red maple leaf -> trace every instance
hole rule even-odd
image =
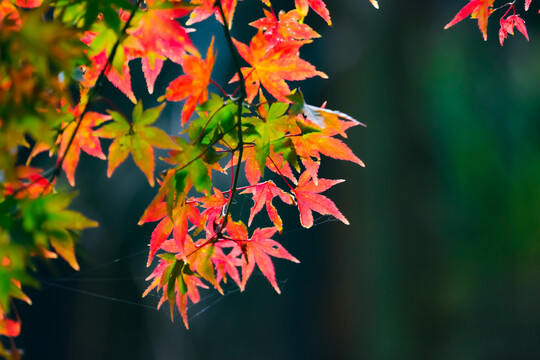
[[[525,38],[529,41],[529,38],[525,24],[525,21],[518,16],[520,15],[509,15],[506,19],[500,18],[500,25],[501,27],[499,31],[499,38],[501,46],[503,45],[505,39],[507,38],[508,34],[514,35],[514,27],[523,34]]]
[[[127,33],[131,35],[126,41],[124,45],[128,54],[125,63],[134,58],[142,58],[142,67],[149,93],[153,93],[155,81],[161,70],[165,59],[167,58],[177,63],[181,64],[182,58],[187,52],[198,55],[198,51],[193,44],[189,36],[191,29],[187,29],[181,26],[176,19],[188,15],[193,8],[183,3],[177,2],[170,2],[165,5],[161,1],[152,0],[146,2],[148,7],[146,11],[137,13],[133,20],[135,26],[127,30]]]
[[[177,63],[181,63],[181,59],[186,52],[194,54],[198,54],[197,50],[191,41],[188,33],[192,31],[181,26],[176,19],[187,15],[192,11],[192,7],[182,2],[167,2],[166,4],[161,1],[153,0],[146,1],[148,9],[144,12],[139,12],[134,19],[135,26],[126,31],[137,39],[146,57],[150,53],[163,56]]]
[[[251,239],[248,239],[248,235],[246,227],[240,222],[230,222],[227,227],[227,233],[234,239],[229,244],[238,250],[239,246],[244,256],[242,260],[242,287],[244,287],[254,269],[256,264],[263,274],[269,281],[279,295],[280,291],[275,278],[275,270],[270,256],[282,258],[298,263],[300,262],[294,257],[277,242],[270,238],[277,232],[277,228],[258,228],[254,230]]]
[[[347,219],[346,219],[331,200],[324,196],[319,194],[320,193],[339,183],[343,182],[345,180],[337,180],[319,179],[317,184],[310,178],[310,174],[306,170],[300,177],[297,187],[293,192],[296,198],[300,215],[301,224],[306,228],[310,228],[313,224],[313,219],[312,210],[324,215],[331,215],[348,225],[349,223]]]
[[[244,66],[241,70],[246,80],[247,101],[251,102],[257,94],[261,84],[272,96],[281,101],[288,102],[285,97],[291,92],[285,80],[302,80],[316,76],[327,78],[326,74],[317,70],[314,66],[306,61],[299,58],[299,48],[310,41],[283,41],[274,46],[270,45],[263,32],[259,31],[251,40],[249,47],[246,45],[233,39],[238,50],[243,59],[251,65],[251,68]],[[238,74],[231,79],[232,82],[239,80]]]
[[[487,32],[488,18],[493,11],[492,6],[495,0],[472,0],[467,4],[465,5],[451,21],[443,29],[447,29],[452,26],[464,19],[471,14],[471,18],[478,19],[478,24],[479,28],[482,33],[485,41],[487,39]]]

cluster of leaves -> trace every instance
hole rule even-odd
[[[494,7],[495,0],[470,0],[445,27],[446,29],[454,25],[469,16],[474,19],[478,19],[478,25],[485,41],[487,41],[487,33],[488,19],[495,11],[505,9],[506,7],[506,12],[501,16],[500,21],[499,40],[502,47],[504,40],[509,36],[507,34],[514,35],[514,27],[529,41],[529,37],[527,31],[524,20],[516,13],[515,0],[507,3],[498,7]],[[525,12],[529,10],[532,0],[524,0],[524,6]],[[508,14],[512,11],[512,14]]]
[[[74,252],[74,242],[78,231],[98,224],[67,208],[74,196],[58,192],[54,186],[62,169],[72,187],[81,152],[108,161],[108,177],[130,155],[151,184],[155,185],[155,148],[170,150],[163,160],[171,166],[161,174],[157,194],[142,216],[140,223],[158,222],[150,240],[148,267],[157,258],[157,264],[149,278],[152,282],[144,294],[154,289],[162,293],[160,304],[166,301],[177,306],[187,328],[186,304],[199,302],[199,287],[213,286],[220,293],[222,284],[230,279],[243,289],[256,265],[279,294],[271,256],[299,262],[272,238],[283,229],[283,223],[273,202],[275,198],[298,209],[301,223],[306,229],[313,225],[313,211],[330,215],[349,224],[333,202],[321,193],[343,180],[322,179],[318,177],[321,155],[364,165],[338,137],[346,138],[346,130],[361,123],[342,113],[307,104],[300,90],[290,88],[288,82],[328,76],[300,57],[300,48],[321,36],[303,21],[311,9],[331,25],[330,13],[322,0],[295,0],[291,11],[275,13],[270,0],[262,0],[262,18],[251,23],[254,34],[248,45],[230,37],[237,0],[139,0],[135,2],[126,0],[0,0],[0,209],[0,334],[12,337],[19,335],[20,323],[12,299],[31,300],[21,291],[21,286],[38,284],[31,274],[34,259],[62,256],[76,271],[79,267]],[[227,86],[221,86],[210,78],[217,55],[212,41],[204,57],[191,40],[192,25],[211,17],[219,21],[236,70]],[[157,107],[145,109],[132,91],[129,62],[140,58],[149,94],[154,92],[154,85],[165,62],[170,61],[182,66],[183,74],[169,84]],[[135,104],[131,116],[127,116],[114,107],[105,113],[90,111],[96,102],[104,100],[100,92],[107,80]],[[166,101],[185,101],[178,119],[183,128],[182,134],[170,135],[153,125],[162,112]],[[239,192],[250,195],[254,203],[246,224],[231,213],[234,198]],[[45,151],[57,160],[48,172],[30,165],[36,155]],[[215,171],[230,175],[230,188],[218,189],[212,183]],[[271,227],[251,228],[253,219],[265,207]],[[100,138],[112,139],[106,156],[102,149]],[[25,160],[18,152],[24,147],[32,150]],[[247,180],[247,186],[240,187],[238,182]],[[280,185],[269,179],[272,173]],[[0,346],[0,356],[8,353]],[[7,318],[13,309],[16,317]]]

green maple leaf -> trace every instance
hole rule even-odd
[[[142,102],[139,102],[134,108],[132,116],[132,122],[130,122],[121,114],[114,111],[110,111],[112,120],[97,131],[97,135],[101,137],[114,139],[109,148],[107,176],[110,177],[119,164],[123,162],[131,152],[134,161],[146,176],[151,186],[154,186],[154,154],[153,147],[164,149],[174,149],[178,147],[164,131],[156,127],[148,126],[155,122],[159,116],[165,104],[160,106],[143,111]]]

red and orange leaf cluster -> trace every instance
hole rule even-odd
[[[156,183],[154,148],[167,149],[169,154],[161,159],[169,165],[158,180],[157,194],[142,215],[140,224],[155,223],[149,243],[148,266],[157,263],[148,280],[152,282],[144,294],[154,290],[161,291],[160,307],[167,300],[172,309],[176,305],[187,328],[188,324],[187,306],[200,300],[200,288],[212,287],[222,294],[222,285],[232,280],[242,291],[257,267],[276,291],[280,292],[273,262],[277,258],[298,262],[275,238],[288,224],[279,216],[280,206],[292,206],[298,209],[300,226],[308,228],[314,225],[313,212],[332,216],[346,224],[350,223],[330,199],[322,193],[342,181],[318,178],[322,155],[364,166],[362,162],[339,137],[346,138],[346,130],[361,123],[343,113],[307,104],[299,90],[291,90],[290,82],[315,77],[327,78],[326,74],[301,58],[300,49],[321,36],[303,21],[311,9],[331,25],[330,11],[322,0],[295,0],[293,11],[275,13],[270,0],[262,0],[264,17],[251,23],[255,30],[248,46],[230,37],[237,0],[195,0],[189,1],[147,0],[139,9],[128,2],[112,1],[110,7],[77,21],[77,8],[72,4],[56,5],[55,14],[68,24],[81,26],[78,36],[86,61],[80,68],[78,101],[71,101],[65,92],[53,102],[57,120],[49,140],[37,138],[28,163],[39,153],[45,151],[57,156],[57,165],[53,177],[63,168],[70,185],[75,185],[76,171],[82,152],[108,161],[107,176],[111,176],[130,154],[151,185]],[[41,199],[51,212],[62,215],[65,222],[51,234],[43,234],[50,240],[39,248],[44,257],[55,256],[48,246],[77,269],[72,239],[62,235],[67,230],[95,226],[94,222],[66,209],[67,200],[52,194],[52,182],[25,166],[17,181],[3,184],[4,195],[19,198]],[[188,27],[213,16],[221,23],[230,55],[242,63],[229,75],[230,83],[219,85],[212,78],[212,71],[217,59],[213,37],[206,51],[198,51],[189,35],[196,29]],[[134,59],[140,59],[148,91],[152,94],[164,63],[169,60],[182,66],[183,74],[170,82],[158,100],[163,104],[145,109],[131,87],[131,73]],[[100,113],[88,110],[98,97],[105,78],[135,104],[130,115],[122,114],[116,106]],[[181,134],[168,134],[154,125],[167,101],[184,101],[177,120],[183,129]],[[10,1],[0,0],[0,17],[9,19],[14,29],[21,26],[19,9]],[[236,196],[248,196],[254,201],[248,219],[238,219],[233,208]],[[19,325],[4,317],[5,311],[0,313],[0,334],[15,336]],[[230,176],[230,187],[218,189],[212,180],[216,171]],[[18,1],[16,5],[30,7],[42,5],[40,1]],[[111,140],[107,153],[102,152],[101,138]],[[211,93],[212,85],[219,90],[219,94]]]
[[[513,29],[516,28],[529,40],[524,20],[519,17],[515,10],[515,1],[504,4],[500,7],[494,8],[494,4],[495,0],[470,0],[458,13],[444,28],[447,29],[451,27],[469,16],[474,19],[478,19],[478,25],[485,41],[487,40],[488,19],[495,11],[503,9],[507,7],[507,11],[501,16],[500,21],[499,39],[502,46],[508,34],[514,35]],[[525,0],[524,6],[525,11],[528,11],[532,0]],[[510,10],[513,10],[513,14],[507,17],[506,16]]]

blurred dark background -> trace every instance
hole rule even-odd
[[[368,125],[349,130],[348,144],[368,166],[323,159],[322,177],[348,180],[327,192],[351,222],[350,227],[321,217],[311,230],[301,230],[296,212],[284,213],[285,231],[279,240],[302,264],[276,260],[276,272],[283,294],[277,295],[263,276],[254,276],[242,294],[231,284],[224,298],[212,291],[204,292],[202,303],[189,309],[190,331],[183,327],[179,313],[172,324],[166,307],[156,312],[157,297],[140,298],[149,270],[145,268],[147,244],[154,225],[136,226],[142,211],[155,194],[130,158],[108,180],[105,175],[106,163],[84,155],[77,173],[78,209],[101,224],[99,229],[85,231],[80,245],[81,273],[74,274],[60,261],[42,270],[43,288],[32,292],[33,306],[19,305],[24,328],[16,343],[25,350],[25,359],[373,359],[540,359],[540,123],[540,34],[537,2],[524,17],[528,25],[530,44],[518,32],[501,47],[497,37],[499,13],[492,15],[488,30],[489,41],[484,42],[475,21],[468,19],[444,32],[443,28],[467,1],[380,1],[381,10],[375,10],[367,0],[327,1],[334,24],[331,29],[312,12],[306,19],[323,37],[302,50],[302,55],[330,76],[329,80],[316,79],[300,84],[310,104],[317,105],[328,99],[328,108],[343,111]],[[144,98],[145,107],[154,106],[170,80],[178,75],[178,67],[170,66],[160,75],[154,96],[146,93],[134,62],[135,94]],[[233,35],[246,42],[254,30],[240,23],[241,16],[256,20],[261,14],[259,1],[240,2]],[[233,72],[221,33],[217,32],[218,61],[212,78],[224,85]],[[178,132],[179,104],[169,104],[158,125],[168,131]],[[204,48],[209,43],[214,21],[203,22],[195,39]],[[106,92],[130,112],[133,105],[111,86]],[[237,200],[246,217],[252,204],[250,197]],[[276,8],[292,9],[293,0],[273,2]],[[518,13],[524,13],[521,2],[516,3]]]

